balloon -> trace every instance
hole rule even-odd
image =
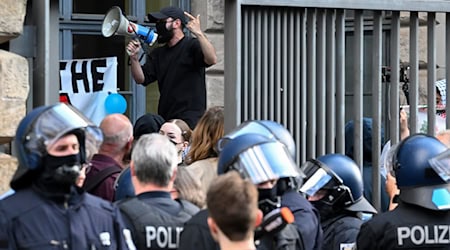
[[[127,108],[127,104],[126,100],[121,94],[115,93],[110,93],[105,100],[105,108],[107,113],[110,114],[118,113],[122,114],[125,113],[125,112]]]

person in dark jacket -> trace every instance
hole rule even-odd
[[[393,165],[395,176],[400,193],[397,197],[398,206],[393,210],[376,216],[362,225],[357,238],[357,250],[379,249],[450,249],[450,236],[449,232],[450,218],[450,167],[449,163],[450,157],[450,150],[434,137],[423,134],[414,134],[400,142],[393,157]]]
[[[372,203],[372,188],[373,184],[372,179],[372,174],[374,166],[372,166],[372,151],[373,153],[372,134],[373,123],[372,118],[364,117],[362,121],[363,139],[363,153],[362,151],[363,169],[364,196],[368,201]],[[349,157],[354,160],[354,121],[352,120],[345,125],[345,155]],[[381,187],[380,191],[381,211],[379,212],[384,212],[388,210],[389,206],[390,199],[386,191],[384,183],[386,182],[386,178],[380,172],[380,179]],[[381,138],[382,144],[384,139],[384,130],[382,130],[381,134]],[[382,145],[378,145],[378,149],[377,153],[381,151]]]
[[[364,218],[370,217],[377,212],[363,196],[363,180],[359,169],[355,162],[345,155],[339,154],[329,154],[308,161],[303,164],[301,168],[306,177],[300,191],[307,195],[308,200],[320,211],[321,224],[324,234],[323,245],[323,249],[331,250],[352,249],[356,242],[356,238]]]
[[[258,207],[264,213],[264,218],[262,224],[255,232],[255,244],[257,249],[304,249],[303,238],[298,232],[296,226],[292,224],[294,217],[288,208],[283,208],[288,210],[291,220],[285,216],[282,209],[281,202],[281,194],[297,185],[298,178],[301,178],[301,172],[297,167],[285,146],[277,141],[261,135],[249,133],[235,137],[228,142],[223,148],[219,155],[218,170],[219,175],[232,171],[237,171],[242,178],[250,180],[258,189]],[[207,211],[202,211],[193,217],[186,225],[180,240],[180,249],[218,249],[218,247],[207,230],[207,224],[206,222],[208,215]],[[281,223],[274,227],[266,226],[275,219]]]
[[[38,107],[28,114],[20,123],[16,131],[15,144],[19,165],[9,185],[16,192],[0,202],[0,249],[135,249],[129,230],[125,228],[119,209],[110,203],[87,193],[81,188],[75,185],[81,169],[87,158],[86,149],[98,148],[102,140],[102,134],[99,128],[71,106],[60,103],[53,105]]]
[[[131,158],[130,167],[131,180],[137,197],[119,200],[117,204],[124,215],[124,219],[127,226],[131,229],[132,235],[138,249],[177,249],[179,236],[183,229],[183,224],[199,211],[199,208],[187,201],[183,200],[176,200],[172,199],[170,192],[172,190],[176,176],[178,161],[176,147],[168,138],[159,134],[154,133],[141,136],[133,149]]]

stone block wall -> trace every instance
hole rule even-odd
[[[206,73],[207,95],[207,106],[209,107],[219,105],[224,105],[224,27],[224,0],[206,0],[206,4],[204,0],[193,0],[191,3],[191,11],[194,16],[200,14],[202,29],[216,49],[217,59],[217,64],[207,69]]]
[[[0,50],[0,144],[4,148],[8,149],[13,138],[18,124],[26,113],[26,100],[28,96],[29,88],[29,71],[27,59],[15,54],[4,50]],[[23,24],[26,12],[27,0],[2,0],[0,3],[0,43],[4,43],[19,36],[23,30]],[[10,155],[4,152],[0,152],[0,195],[9,189],[9,182],[17,166],[17,159]]]

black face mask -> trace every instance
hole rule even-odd
[[[264,215],[265,215],[272,211],[273,210],[280,207],[281,206],[280,202],[280,198],[277,194],[277,186],[275,186],[271,189],[262,189],[258,188],[258,207],[260,208]]]
[[[320,200],[316,201],[310,201],[311,204],[318,210],[320,215],[320,219],[322,222],[334,217],[338,212],[338,210],[331,205],[327,204],[324,202]]]
[[[174,35],[174,31],[172,25],[170,29],[167,29],[166,26],[166,21],[156,22],[156,29],[158,36],[157,40],[159,44],[160,43],[166,43],[172,39]]]
[[[80,173],[81,167],[80,158],[80,154],[75,154],[77,155],[72,155],[59,157],[48,155],[43,158],[43,162],[44,170],[43,177],[48,181],[65,186],[69,186],[75,183]]]

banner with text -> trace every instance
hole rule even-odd
[[[85,59],[63,60],[60,61],[60,101],[69,103],[80,110],[84,114],[96,124],[99,125],[101,121],[107,114],[105,107],[105,100],[110,93],[117,93],[117,57],[108,57],[106,58]]]

